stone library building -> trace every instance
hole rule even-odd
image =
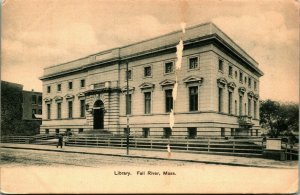
[[[190,139],[210,137],[217,137],[260,136],[259,115],[259,79],[264,73],[258,68],[258,63],[215,25],[210,22],[186,28],[185,32],[177,31],[161,36],[124,46],[104,51],[65,63],[46,67],[41,78],[43,85],[43,117],[40,133],[62,133],[68,131],[79,133],[103,131],[113,134],[122,135],[126,134],[127,120],[128,115],[131,136],[140,137],[175,138],[186,138]],[[177,54],[176,56],[177,46],[182,38],[183,44],[182,61],[180,70],[176,68]],[[174,124],[170,127],[170,112],[174,117]],[[176,100],[173,96],[176,85]]]

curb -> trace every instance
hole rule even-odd
[[[1,146],[1,148],[20,149],[30,150],[43,151],[55,152],[72,153],[81,154],[98,155],[109,156],[124,157],[131,158],[150,159],[158,160],[173,161],[188,162],[199,163],[212,164],[219,165],[238,166],[246,167],[265,168],[285,169],[293,169],[293,167],[277,167],[271,166],[257,165],[253,165],[237,163],[216,162],[211,161],[197,160],[177,159],[173,158],[167,158],[151,156],[128,155],[122,154],[115,154],[99,153],[87,152],[59,150],[50,149],[30,148],[23,147],[9,146]]]

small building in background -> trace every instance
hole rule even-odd
[[[33,91],[23,91],[23,104],[22,102],[23,110],[23,120],[41,120],[42,118],[42,93],[40,92],[36,92],[32,90]]]
[[[5,81],[1,81],[1,135],[34,135],[39,133],[41,123],[42,99],[42,92],[27,91],[23,91],[23,85],[15,83]],[[34,115],[33,112],[38,112]],[[35,115],[39,113],[41,115]],[[36,98],[36,100],[33,99]]]

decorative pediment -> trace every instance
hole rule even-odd
[[[75,95],[79,98],[85,97],[85,94],[82,92],[78,93]]]
[[[164,86],[173,85],[177,82],[176,81],[168,79],[167,79],[163,80],[163,81],[159,83],[162,87]]]
[[[43,99],[46,103],[52,102],[52,98],[47,97]]]
[[[72,95],[68,94],[64,96],[66,99],[73,99],[74,97],[74,95]]]
[[[127,91],[127,86],[125,86],[121,88],[121,91],[124,95]],[[128,91],[129,89],[129,93],[133,93],[133,92],[135,89],[135,87],[129,87]]]
[[[236,86],[237,85],[233,82],[231,82],[226,85],[230,88],[233,88],[233,90]]]
[[[63,99],[63,97],[59,96],[55,96],[53,99],[56,101],[62,101]]]
[[[225,88],[226,84],[228,83],[226,79],[223,77],[217,79],[217,83],[219,88]]]
[[[188,77],[184,79],[183,78],[183,82],[186,83],[187,86],[189,83],[195,83],[199,85],[202,84],[203,80],[203,78],[201,77],[193,76],[193,75]]]
[[[246,93],[246,88],[244,87],[239,87],[238,91],[240,95],[244,95],[245,91]]]
[[[254,97],[257,101],[259,99],[259,95],[258,94],[254,94]]]
[[[228,88],[229,91],[233,92],[236,87],[236,84],[233,82],[231,82],[227,84]]]
[[[154,89],[155,85],[155,84],[144,82],[143,84],[139,85],[139,87],[141,90],[148,89]]]
[[[248,96],[252,98],[254,95],[253,91],[250,91],[246,94],[248,94]]]

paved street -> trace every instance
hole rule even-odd
[[[56,166],[67,167],[73,166],[92,167],[115,166],[129,166],[131,165],[138,166],[191,166],[196,164],[189,162],[182,162],[172,161],[158,160],[139,158],[131,158],[114,156],[96,155],[85,154],[69,153],[44,151],[40,151],[17,149],[1,148],[1,159],[0,163],[1,167],[6,167],[29,166],[51,166],[58,167]],[[202,163],[195,163],[200,164]]]
[[[1,169],[1,192],[20,193],[122,193],[126,192],[137,193],[171,192],[184,193],[262,193],[290,193],[295,192],[298,188],[298,169],[294,166],[287,168],[246,167],[183,161],[154,159],[146,158],[130,158],[123,156],[113,156],[96,154],[80,153],[71,152],[71,148],[55,151],[56,149],[49,151],[43,150],[21,149],[1,148],[1,159],[0,163]],[[220,160],[230,157],[222,156],[218,156]],[[94,150],[82,148],[82,150],[89,151]],[[51,147],[40,147],[46,149]],[[215,158],[216,154],[211,156]]]

